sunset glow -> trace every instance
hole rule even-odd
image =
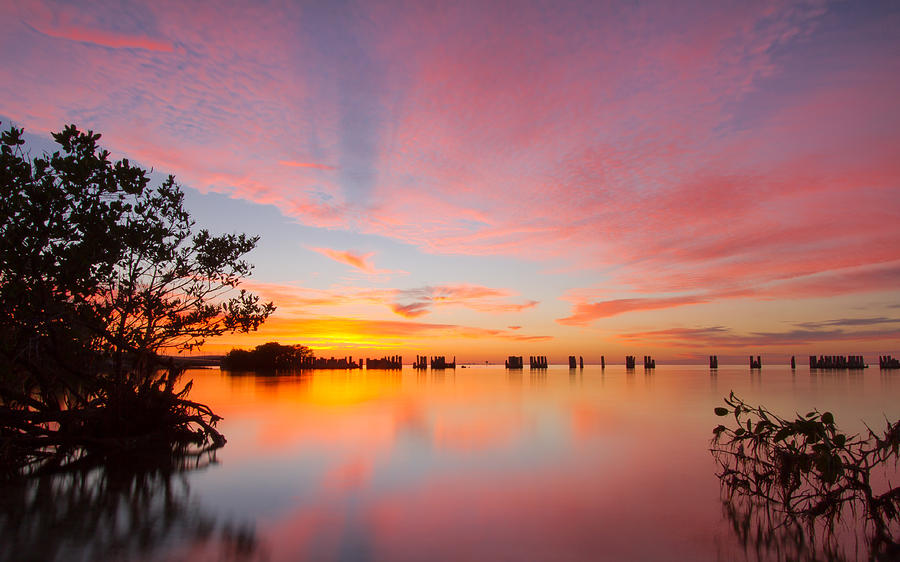
[[[323,356],[444,355],[468,362],[501,361],[506,355],[547,355],[553,363],[575,354],[589,363],[651,353],[662,361],[696,362],[711,354],[743,361],[747,355],[900,354],[900,5],[895,2],[670,2],[602,5],[596,2],[349,2],[210,4],[39,0],[0,3],[0,122],[24,127],[32,145],[54,151],[49,133],[70,123],[102,133],[101,143],[113,154],[153,168],[155,182],[172,172],[186,190],[187,206],[199,227],[261,236],[249,258],[256,270],[244,286],[279,307],[258,332],[211,339],[199,353],[218,353],[271,341],[309,345]],[[493,431],[435,421],[436,443],[465,450],[504,440],[520,420],[486,421]],[[350,463],[330,480],[335,486],[366,476],[366,464]],[[316,395],[323,405],[363,399],[336,386]],[[575,408],[572,424],[591,428],[594,413]]]

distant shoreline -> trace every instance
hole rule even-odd
[[[185,368],[202,367],[222,367],[223,355],[204,355],[202,356],[163,356],[167,359],[171,358],[177,366]],[[460,368],[487,367],[503,366],[502,362],[479,363],[459,363]],[[707,367],[705,363],[698,362],[696,363],[667,363],[661,366]],[[720,363],[719,368],[732,367],[748,367],[745,363],[736,363]],[[764,366],[769,368],[778,367],[789,367],[791,366],[773,362]],[[568,367],[564,361],[557,363],[550,363],[547,367]],[[605,367],[624,367],[625,363],[611,363],[607,362]],[[585,362],[584,366],[596,367],[602,365],[599,363],[591,363]],[[798,363],[796,369],[809,369],[808,365]],[[841,368],[816,368],[815,370],[841,370]],[[412,367],[412,363],[404,363],[403,368]],[[523,370],[542,370],[537,368],[530,368],[526,366]],[[637,365],[637,370],[643,370],[642,365]],[[877,362],[874,370],[879,370]],[[383,370],[371,368],[368,370]],[[322,369],[306,369],[310,370],[324,370]]]
[[[172,359],[177,366],[182,367],[205,367],[220,366],[224,355],[203,355],[201,356],[163,356],[168,359]]]

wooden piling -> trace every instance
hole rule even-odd
[[[509,356],[505,363],[506,368],[511,369],[523,369],[523,356]]]
[[[530,368],[537,369],[546,369],[548,364],[547,365],[547,360],[546,356],[529,356],[529,362]]]

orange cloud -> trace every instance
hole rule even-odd
[[[397,303],[392,304],[391,309],[397,314],[409,318],[415,318],[426,314],[430,312],[429,307],[429,303],[425,302],[416,302],[404,305]]]
[[[351,251],[342,251],[325,248],[309,248],[312,250],[322,254],[334,260],[359,269],[367,273],[373,273],[376,271],[370,260],[374,252],[363,254]]]
[[[404,274],[407,272],[400,271],[377,269],[371,261],[375,253],[371,252],[365,254],[348,250],[344,251],[318,247],[311,247],[310,250],[317,252],[336,261],[353,267],[369,275]]]

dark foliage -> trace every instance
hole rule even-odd
[[[280,344],[276,342],[270,342],[258,346],[251,350],[233,349],[222,359],[221,366],[229,370],[268,370],[268,371],[297,369],[300,365],[300,358],[313,357],[313,352],[307,347],[298,344],[293,346]]]
[[[44,464],[56,465],[86,452],[138,446],[149,439],[178,444],[225,441],[213,428],[217,418],[207,407],[186,400],[187,387],[175,390],[180,370],[161,354],[193,349],[214,335],[255,330],[275,308],[237,287],[253,268],[241,257],[254,247],[257,239],[240,234],[212,235],[207,230],[193,231],[194,223],[183,206],[184,194],[171,176],[157,187],[150,187],[148,173],[125,159],[114,162],[97,144],[100,135],[71,126],[53,136],[62,150],[32,159],[24,150],[23,130],[11,127],[0,135],[0,467],[9,475]]]
[[[725,400],[726,407],[715,408],[716,415],[734,417],[735,427],[720,425],[715,428],[711,450],[721,469],[719,475],[727,500],[736,516],[732,518],[756,525],[755,534],[776,544],[795,543],[794,538],[814,544],[817,536],[822,538],[821,551],[831,559],[840,559],[841,545],[836,539],[837,524],[843,521],[851,528],[862,520],[871,556],[890,559],[899,554],[897,541],[900,531],[900,488],[880,483],[885,477],[877,472],[896,467],[900,445],[900,422],[888,423],[880,434],[868,428],[867,436],[847,435],[839,430],[831,413],[814,410],[802,416],[798,414],[793,421],[779,417],[763,407],[749,406],[732,393]]]

